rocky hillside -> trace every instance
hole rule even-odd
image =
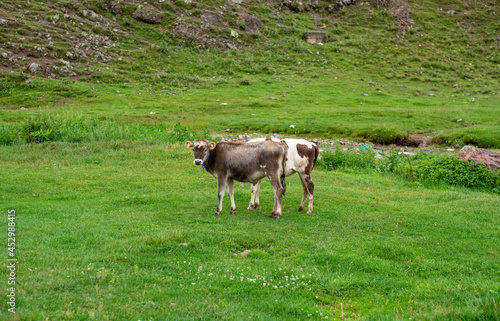
[[[373,52],[375,58],[382,60],[386,57],[387,44],[400,43],[410,54],[423,45],[428,48],[426,53],[431,61],[433,55],[449,57],[448,66],[435,66],[444,70],[470,73],[477,69],[491,77],[499,75],[496,67],[500,62],[499,3],[494,0],[463,1],[349,0],[282,0],[278,1],[224,0],[195,1],[191,0],[152,0],[148,1],[128,0],[54,0],[50,1],[32,0],[25,1],[3,0],[0,4],[0,60],[1,72],[22,72],[29,75],[50,78],[93,79],[98,73],[111,76],[116,80],[140,70],[147,70],[151,56],[156,57],[158,65],[171,65],[176,72],[188,72],[192,78],[195,69],[186,71],[180,65],[195,63],[179,60],[172,62],[168,53],[176,47],[186,51],[175,58],[188,57],[194,48],[197,54],[204,51],[221,52],[234,49],[258,56],[261,44],[271,42],[283,42],[282,46],[273,45],[272,50],[286,50],[288,55],[307,53],[302,44],[305,32],[309,30],[322,30],[339,45],[331,51],[348,57],[355,66],[366,62],[363,54],[367,48]],[[482,60],[486,65],[463,67],[468,60]],[[377,44],[366,41],[378,36]],[[424,56],[420,55],[412,59],[422,60]],[[391,73],[387,65],[387,74]]]

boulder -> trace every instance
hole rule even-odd
[[[320,31],[309,31],[305,33],[305,41],[311,44],[324,43],[328,41],[328,35],[326,32]]]
[[[431,137],[417,134],[412,134],[414,135],[410,135],[405,139],[404,144],[407,146],[411,146],[420,147],[422,148],[431,145]]]
[[[34,62],[35,63],[31,63],[28,69],[29,69],[30,72],[34,75],[38,74],[39,73],[41,68],[39,64]]]
[[[160,15],[154,12],[153,12],[143,9],[140,5],[132,15],[133,18],[139,21],[140,21],[151,24],[159,24],[163,21]]]
[[[8,20],[6,19],[5,18],[5,17],[0,14],[0,25],[4,25],[8,24]]]
[[[476,148],[472,146],[465,146],[459,151],[458,156],[462,159],[468,160],[470,162],[474,162],[481,163],[485,164],[487,168],[493,171],[497,171],[500,167],[500,153],[480,148]]]
[[[218,24],[222,21],[221,20],[218,15],[211,13],[205,13],[200,17],[200,21],[204,24],[208,24],[213,25]]]
[[[244,13],[246,14],[242,14],[243,20],[244,18],[245,31],[248,32],[259,32],[262,21],[258,18],[255,16],[248,14]]]
[[[118,15],[120,15],[124,12],[123,11],[121,7],[117,1],[111,1],[111,2],[107,4],[108,9],[112,14],[120,16]]]

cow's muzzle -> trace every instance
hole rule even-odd
[[[200,159],[195,159],[194,162],[195,165],[199,165],[203,164],[203,161]]]

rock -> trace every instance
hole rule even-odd
[[[200,18],[201,22],[204,24],[211,24],[211,25],[220,23],[220,19],[218,15],[211,13],[204,13]]]
[[[328,35],[326,32],[320,31],[309,31],[305,33],[305,41],[311,44],[324,43],[328,41]]]
[[[6,19],[5,18],[5,17],[0,14],[0,25],[4,25],[8,24],[8,20]]]
[[[412,134],[414,135],[410,135],[405,139],[404,144],[407,146],[414,146],[423,148],[428,146],[431,145],[431,137],[417,134]]]
[[[171,31],[173,35],[179,38],[186,38],[190,41],[197,43],[199,48],[212,48],[220,50],[226,50],[230,48],[238,48],[242,46],[241,44],[232,41],[228,39],[217,36],[211,37],[200,27],[196,25],[182,20],[179,20],[174,23],[174,27]]]
[[[260,27],[262,23],[262,21],[258,18],[255,16],[248,14],[244,13],[243,15],[242,13],[243,20],[244,18],[245,30],[247,32],[260,32]]]
[[[470,162],[482,163],[486,165],[487,168],[493,171],[497,171],[500,167],[500,153],[480,148],[476,148],[472,146],[465,146],[458,152],[458,156],[462,159],[468,160]]]
[[[413,19],[411,19],[411,8],[409,4],[404,0],[390,0],[388,4],[388,9],[389,13],[395,17],[397,21],[398,30],[397,28],[397,34],[404,36],[406,32],[414,23]]]
[[[162,19],[160,15],[156,13],[146,10],[144,10],[140,5],[132,15],[133,18],[139,21],[140,21],[151,24],[158,24],[162,23]]]
[[[285,0],[281,2],[281,6],[293,12],[300,13],[302,13],[310,10],[310,6],[307,4],[302,3],[304,2],[298,1],[289,0]]]
[[[37,63],[34,63],[30,64],[29,68],[28,68],[31,73],[35,75],[39,73],[41,68],[39,64]]]
[[[120,15],[124,12],[123,11],[121,7],[117,1],[111,1],[111,2],[107,4],[107,7],[110,12],[115,15]]]
[[[240,0],[228,0],[228,3],[239,4],[240,4],[244,1]]]
[[[244,258],[248,256],[251,252],[250,250],[246,250],[241,253],[241,257]]]

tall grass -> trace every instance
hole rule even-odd
[[[194,133],[187,128],[177,124],[171,128],[167,128],[163,123],[151,125],[138,123],[121,123],[113,121],[109,119],[101,119],[88,116],[72,114],[52,114],[38,113],[18,124],[6,123],[0,124],[0,145],[9,145],[25,143],[40,143],[50,141],[57,141],[74,143],[83,142],[123,140],[129,140],[144,141],[158,143],[173,143],[193,139]]]

